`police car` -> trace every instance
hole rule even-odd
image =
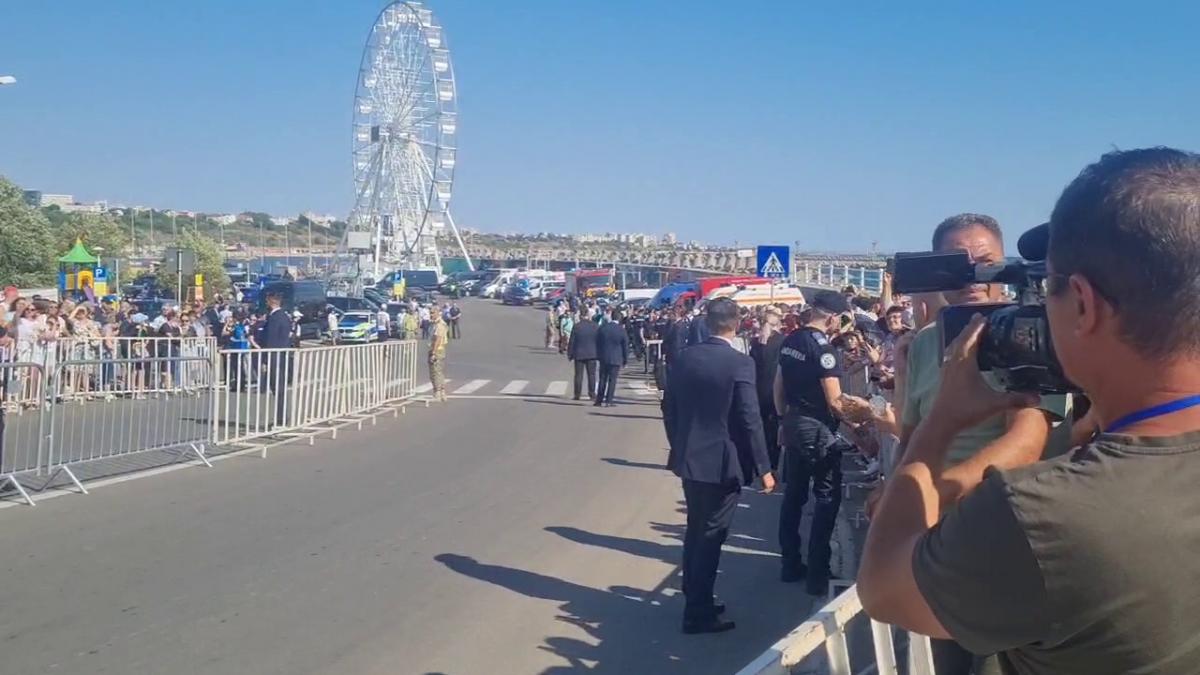
[[[378,340],[378,318],[374,312],[356,310],[343,313],[338,325],[339,340],[344,343],[355,342],[367,343]]]

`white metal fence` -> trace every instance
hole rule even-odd
[[[794,278],[799,280],[803,283],[809,283],[839,289],[849,285],[853,285],[872,294],[878,294],[882,292],[883,267],[860,267],[827,263],[812,264],[808,263],[797,263]]]
[[[816,672],[841,675],[869,672],[881,675],[935,675],[929,637],[907,632],[907,645],[901,645],[903,657],[898,654],[894,627],[872,620],[864,614],[855,586],[851,586],[740,671],[736,675],[788,675],[809,665],[803,672]],[[861,631],[864,644],[868,627],[872,649],[852,649],[850,634],[856,627]],[[900,663],[906,663],[902,671]]]
[[[416,386],[418,341],[393,342],[325,347],[308,349],[222,350],[219,357],[222,380],[217,387],[213,415],[212,442],[216,444],[238,443],[281,433],[304,434],[336,429],[329,425],[336,420],[346,420],[389,404],[406,400],[413,395]]]
[[[86,492],[77,472],[82,466],[106,460],[105,468],[123,462],[124,471],[143,468],[145,453],[192,456],[209,466],[208,449],[258,439],[330,432],[414,397],[420,344],[412,341],[333,347],[218,352],[212,339],[136,339],[124,343],[124,359],[120,343],[109,353],[77,352],[64,344],[42,353],[43,363],[0,361],[0,492],[11,485],[28,504],[35,504],[29,492],[43,490],[63,474],[82,492]],[[92,358],[65,358],[75,352]]]

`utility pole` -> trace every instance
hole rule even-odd
[[[150,217],[150,250],[153,251],[155,245],[154,236],[154,222],[153,215],[154,211],[152,207],[149,209]]]
[[[183,250],[177,245],[175,249],[175,254],[176,258],[175,263],[177,271],[177,304],[182,306],[183,291],[182,280],[182,266]]]
[[[262,220],[260,218],[259,222],[260,244],[260,263],[259,274],[265,274],[265,240]]]
[[[285,249],[285,265],[290,267],[290,243],[288,226],[289,224],[287,220],[284,221]]]
[[[131,254],[136,256],[137,252],[137,245],[135,228],[134,217],[135,210],[133,206],[129,207],[131,242]]]
[[[310,272],[314,270],[313,259],[313,244],[312,219],[307,217],[308,225],[308,247],[309,251],[308,258],[308,267]]]
[[[178,245],[178,233],[176,221],[176,212],[172,209],[171,217],[173,236]]]

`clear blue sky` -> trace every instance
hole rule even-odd
[[[1162,144],[1200,150],[1200,62],[1194,42],[1200,3],[934,3],[853,3],[588,0],[437,0],[431,6],[446,28],[458,78],[461,113],[454,210],[461,225],[496,231],[675,231],[682,239],[777,243],[843,250],[923,248],[933,226],[945,215],[967,210],[995,214],[1012,234],[1045,218],[1063,184],[1107,149]],[[210,211],[347,212],[351,203],[350,118],[361,45],[382,2],[247,0],[59,2],[7,2],[0,25],[0,73],[18,76],[18,86],[0,88],[0,173],[29,188],[73,193],[81,198]]]

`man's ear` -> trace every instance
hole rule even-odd
[[[1094,335],[1099,329],[1105,315],[1111,315],[1111,307],[1087,278],[1079,274],[1072,274],[1069,278],[1069,286],[1074,298],[1075,322],[1075,334],[1080,337]]]

